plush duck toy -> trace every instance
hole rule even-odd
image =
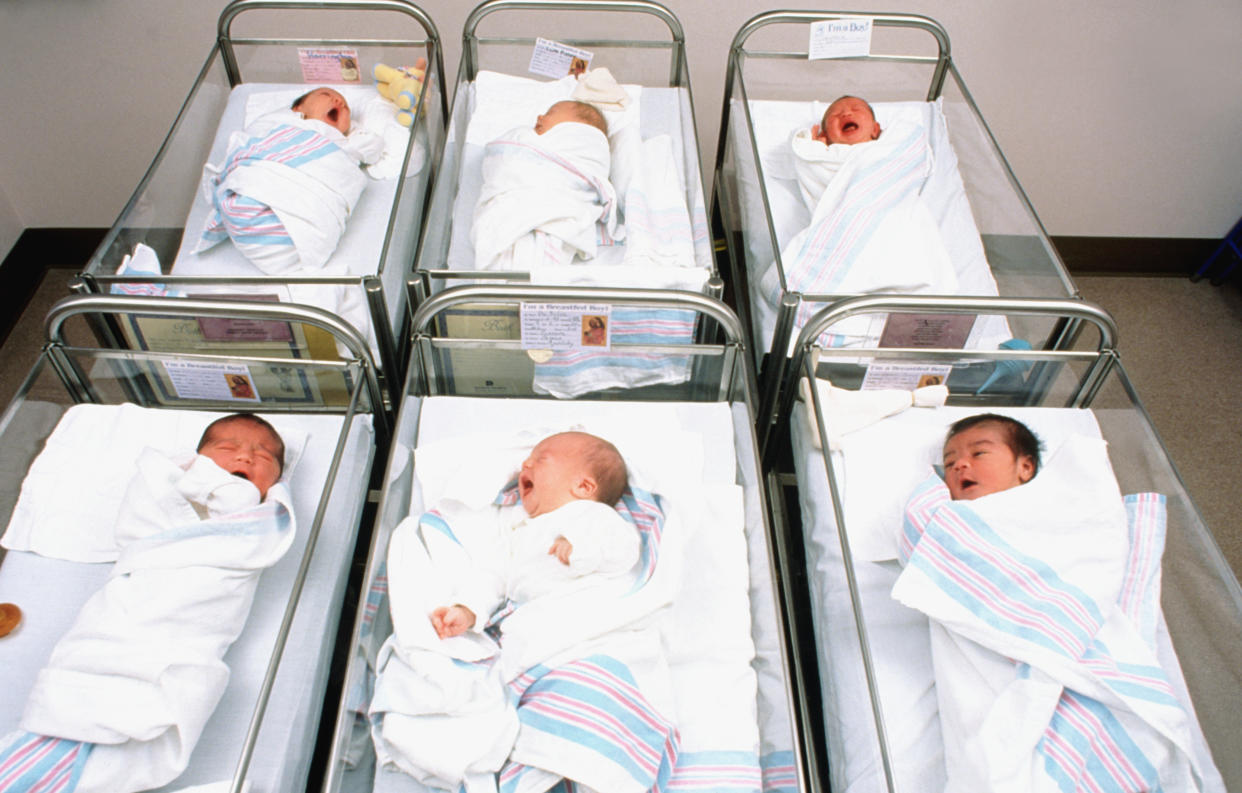
[[[373,76],[376,82],[376,87],[380,94],[396,105],[399,110],[397,120],[404,126],[411,126],[414,119],[413,113],[421,91],[426,68],[426,58],[418,58],[414,67],[392,67],[377,63],[373,69]]]

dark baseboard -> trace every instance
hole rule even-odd
[[[99,228],[26,228],[0,265],[0,345],[5,340],[49,270],[82,271],[108,230]]]
[[[1198,270],[1219,244],[1219,239],[1052,236],[1051,240],[1071,274],[1092,275],[1150,275],[1189,276]],[[1227,262],[1221,262],[1216,265],[1222,268]]]

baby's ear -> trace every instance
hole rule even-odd
[[[582,476],[574,485],[572,489],[573,495],[577,498],[585,500],[593,500],[598,489],[598,485],[595,479],[589,476]]]

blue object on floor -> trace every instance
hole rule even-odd
[[[1211,278],[1211,284],[1220,285],[1233,271],[1242,257],[1242,219],[1241,217],[1209,257],[1191,277],[1191,281],[1198,281],[1207,274],[1219,258],[1228,251],[1232,253],[1228,266],[1220,273]]]
[[[992,385],[1005,378],[1020,378],[1030,366],[1032,362],[1017,360],[1000,360],[995,363],[993,370],[985,381],[976,391],[976,395],[982,394]],[[1014,338],[1000,343],[999,348],[1009,350],[1032,350],[1030,343],[1023,339]]]

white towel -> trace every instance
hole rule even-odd
[[[593,104],[603,110],[623,111],[629,101],[629,96],[624,88],[620,86],[607,68],[601,67],[586,72],[578,76],[572,95],[573,99]]]
[[[912,407],[936,407],[944,405],[949,393],[945,385],[926,386],[909,391],[897,389],[882,389],[859,391],[837,388],[827,380],[817,379],[816,386],[824,416],[830,451],[841,451],[843,436],[872,425],[883,419]],[[802,377],[799,384],[799,395],[806,406],[803,425],[815,448],[822,448],[807,379]]]

